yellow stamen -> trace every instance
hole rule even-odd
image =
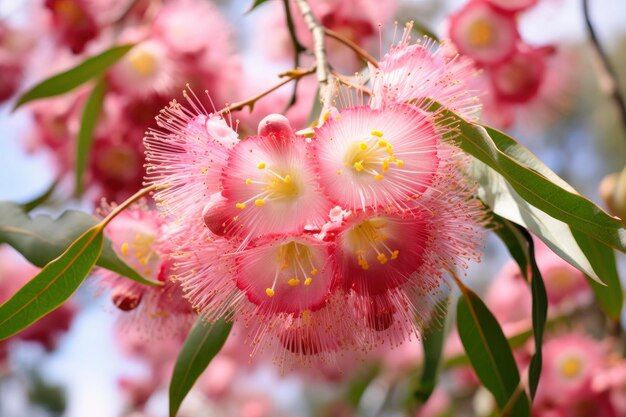
[[[128,256],[129,243],[125,242],[121,245],[121,252],[123,256]]]
[[[267,296],[272,297],[275,295],[275,291],[271,288],[267,288],[265,292],[266,292]]]
[[[207,172],[207,168],[205,167],[201,167],[201,174],[206,174]]]
[[[382,170],[383,172],[387,172],[389,167],[389,160],[385,159],[382,163]]]
[[[255,199],[255,205],[259,207],[261,207],[265,205],[265,200],[261,199],[257,199],[256,201]]]
[[[250,185],[252,181],[251,178],[247,178],[245,181],[246,186],[247,185]]]
[[[306,132],[303,136],[306,138],[311,138],[315,137],[315,132]]]
[[[372,130],[370,133],[372,136],[381,137],[383,136],[383,132],[382,132],[378,130]]]
[[[388,260],[385,254],[384,253],[380,253],[377,257],[377,260],[381,263],[379,264],[383,264],[387,263]]]
[[[292,182],[292,179],[290,175],[286,175],[284,178],[284,182],[288,184]]]
[[[379,140],[378,145],[380,147],[386,147],[390,144],[387,141],[383,140]]]
[[[266,168],[266,164],[264,162],[260,162],[257,166],[258,169],[262,169]]]
[[[312,278],[311,277],[307,277],[305,280],[304,284],[305,286],[309,286],[312,282]]]
[[[141,258],[139,261],[142,266],[145,266],[148,262],[149,261],[145,258]]]
[[[399,250],[395,250],[392,252],[391,259],[393,260],[397,259],[399,254]]]
[[[318,273],[318,269],[317,268],[313,268],[315,269],[311,270],[310,274],[313,276],[317,274]]]
[[[342,175],[342,170],[338,170],[337,173],[337,175]]]
[[[384,176],[380,174],[376,175],[375,178],[376,180],[380,180],[384,179]]]
[[[398,160],[400,159],[396,160],[397,166],[399,168],[400,168],[404,165],[404,161],[402,160]]]
[[[359,161],[354,163],[354,167],[358,173],[359,172],[362,171],[364,168],[362,164],[363,161]]]
[[[358,146],[361,151],[364,151],[368,149],[368,147],[366,143],[364,142],[360,142]]]
[[[237,203],[235,204],[236,208],[240,209],[244,209],[246,206],[246,204],[244,203]]]
[[[300,280],[296,278],[291,278],[293,279],[288,280],[288,284],[291,286],[296,286],[300,284]]]

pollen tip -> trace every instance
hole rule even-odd
[[[307,277],[305,280],[304,284],[305,286],[309,286],[312,282],[312,278],[311,277]]]
[[[383,132],[379,130],[372,130],[371,133],[372,136],[381,137],[383,136]]]
[[[237,203],[236,202],[235,207],[239,209],[243,209],[247,206],[246,205],[245,203]]]
[[[259,207],[261,207],[265,205],[265,200],[261,199],[257,199],[256,201],[255,199],[255,205]]]
[[[399,250],[395,250],[392,252],[391,259],[393,260],[397,259],[399,254]]]
[[[313,276],[317,274],[318,273],[318,269],[317,268],[313,268],[315,269],[311,270],[310,274]]]
[[[262,162],[260,162],[257,166],[258,169],[262,169],[266,168],[266,163]]]
[[[358,145],[359,149],[362,151],[364,151],[368,149],[368,145],[364,142],[360,142]]]
[[[384,179],[384,175],[380,174],[376,175],[375,178],[376,180],[380,180]]]
[[[296,286],[300,284],[300,280],[296,278],[291,278],[293,279],[288,280],[288,284],[291,286]]]
[[[250,185],[252,181],[251,178],[247,178],[245,181],[246,186],[247,185]]]
[[[127,256],[128,255],[129,245],[127,242],[124,242],[121,246],[121,248],[120,249],[123,256]]]
[[[265,291],[268,297],[273,297],[275,295],[275,291],[271,288],[267,288]]]

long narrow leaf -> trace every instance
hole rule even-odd
[[[7,243],[23,255],[28,261],[37,266],[42,267],[57,257],[76,239],[89,228],[97,224],[97,219],[83,212],[72,210],[65,211],[59,218],[54,219],[47,215],[38,215],[31,217],[25,213],[18,204],[6,202],[0,202],[0,243]],[[162,285],[161,283],[148,280],[135,271],[122,260],[114,251],[109,240],[105,239],[101,255],[97,262],[98,265],[140,283],[148,285]]]
[[[535,346],[535,351],[531,359],[529,370],[529,388],[531,399],[534,399],[542,370],[542,354],[543,336],[545,329],[547,317],[548,303],[547,295],[543,279],[535,259],[534,246],[532,236],[524,229],[520,227],[520,231],[525,235],[528,243],[529,259],[529,263],[531,274],[532,312],[533,331]]]
[[[91,271],[103,248],[103,239],[102,228],[96,226],[89,229],[78,239],[59,257],[44,267],[41,271],[6,302],[0,308],[0,340],[8,338],[31,324],[58,307],[70,297]]]
[[[480,381],[494,396],[500,410],[508,409],[510,416],[522,417],[530,415],[530,404],[527,396],[520,388],[520,375],[510,347],[496,319],[476,294],[467,288],[462,287],[463,296],[459,301],[457,307],[457,324],[460,337],[467,355]]]
[[[586,253],[590,254],[589,259],[594,269],[602,279],[606,286],[601,285],[588,277],[586,277],[594,293],[596,299],[599,305],[606,314],[615,322],[619,322],[623,306],[624,298],[620,279],[617,268],[614,250],[582,233],[576,231],[572,231],[575,239],[579,245]]]
[[[619,219],[611,216],[591,201],[576,193],[571,186],[557,176],[525,148],[503,133],[490,128],[468,122],[449,110],[441,109],[439,104],[431,102],[431,110],[438,110],[439,123],[457,126],[456,130],[449,135],[463,150],[499,173],[522,199],[553,218],[562,222],[619,251],[626,252],[626,230]]]
[[[66,71],[51,77],[41,82],[30,89],[19,98],[14,108],[15,109],[26,103],[38,99],[60,95],[70,91],[92,79],[99,77],[111,66],[124,56],[134,45],[129,44],[112,47],[95,56],[88,58],[78,65]]]
[[[85,170],[88,162],[92,142],[92,138],[94,130],[101,113],[106,89],[105,79],[101,78],[94,87],[86,102],[82,115],[80,127],[76,144],[77,147],[75,157],[76,162],[75,169],[75,192],[76,196],[81,196],[84,189],[83,179]]]
[[[422,372],[416,388],[414,391],[414,396],[419,402],[424,403],[427,401],[436,386],[445,339],[446,333],[446,324],[438,325],[435,323],[422,337],[422,343],[424,351],[424,359]],[[447,317],[450,299],[447,297],[437,304],[436,310],[442,314],[441,317]]]
[[[223,346],[229,334],[233,324],[222,319],[212,324],[210,324],[198,319],[192,328],[178,357],[175,365],[170,383],[169,396],[169,409],[170,417],[175,417],[184,399],[196,381]]]

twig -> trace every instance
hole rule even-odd
[[[319,22],[314,15],[307,0],[294,0],[302,15],[313,38],[313,51],[316,62],[316,72],[319,85],[319,97],[322,104],[322,109],[319,120],[322,125],[324,116],[331,105],[333,94],[333,84],[331,81],[330,66],[328,62],[324,41],[325,39],[325,29]]]
[[[609,95],[613,101],[618,110],[625,136],[626,138],[626,104],[623,96],[620,91],[617,80],[616,74],[603,49],[596,34],[590,18],[588,0],[583,0],[583,13],[586,26],[589,34],[593,49],[597,55],[599,77],[600,83]]]
[[[294,23],[289,4],[289,0],[283,0],[283,4],[285,13],[288,30],[294,51],[294,63],[293,68],[298,68],[300,65],[300,57],[301,53],[306,51],[306,49],[299,41],[297,37]],[[297,88],[299,79],[296,79],[294,83],[292,96],[285,110],[287,110],[295,104],[297,99]]]
[[[276,90],[286,84],[292,81],[297,80],[305,76],[316,72],[316,67],[305,69],[297,69],[291,70],[279,75],[281,77],[287,77],[287,78],[274,86],[250,98],[230,105],[222,109],[215,114],[222,115],[225,113],[243,110],[247,105],[252,110],[254,104],[260,99]]]
[[[354,83],[349,80],[349,78],[333,70],[334,71],[331,71],[333,75],[337,80],[340,83],[350,88],[358,90],[370,96],[373,94],[372,90],[362,85],[359,85]]]
[[[337,32],[327,28],[324,28],[325,35],[338,41],[351,49],[361,58],[369,63],[376,68],[380,67],[377,60],[369,54],[369,53],[354,42]]]
[[[118,215],[132,204],[144,196],[164,186],[161,185],[155,185],[157,184],[144,188],[140,190],[132,196],[116,207],[98,224],[98,228],[103,228]]]

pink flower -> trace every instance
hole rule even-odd
[[[109,271],[101,271],[102,285],[111,288],[111,300],[116,307],[128,315],[122,319],[129,325],[136,326],[146,333],[152,333],[158,336],[183,333],[189,329],[196,316],[188,302],[184,298],[180,286],[169,279],[174,265],[170,258],[171,246],[165,224],[159,213],[141,205],[122,211],[107,227],[106,234],[111,241],[114,250],[127,264],[148,279],[164,283],[162,287],[152,287],[138,283]],[[105,205],[103,215],[109,210]]]
[[[375,110],[365,106],[361,106],[342,110],[338,117],[329,119],[321,128],[317,129],[312,151],[318,156],[320,180],[329,198],[333,203],[352,210],[356,209],[377,208],[405,209],[411,200],[419,197],[431,185],[439,163],[437,149],[441,140],[431,119],[424,113],[412,106],[399,104],[382,110]]]
[[[46,0],[44,4],[47,9],[52,13],[53,28],[59,38],[60,43],[67,45],[73,53],[78,54],[83,51],[87,43],[94,39],[98,34],[100,30],[94,18],[90,13],[85,0]]]
[[[539,0],[488,0],[486,1],[496,8],[500,9],[505,12],[516,13],[526,10],[534,6]]]
[[[432,41],[411,43],[411,24],[405,28],[401,40],[390,48],[381,61],[377,69],[371,66],[373,95],[370,105],[376,109],[390,103],[410,103],[416,106],[427,104],[428,99],[434,99],[441,104],[467,118],[477,117],[480,106],[476,95],[470,88],[472,81],[478,73],[473,61],[457,54],[452,46],[444,43],[440,45]]]
[[[515,17],[509,13],[505,13],[495,8],[488,2],[484,0],[471,0],[462,9],[450,16],[449,27],[449,35],[460,53],[481,64],[493,65],[502,62],[510,57],[515,51],[515,46],[519,37]]]
[[[535,403],[537,407],[567,406],[570,402],[578,400],[585,396],[591,398],[594,394],[591,389],[592,376],[603,367],[605,349],[600,343],[580,334],[572,333],[549,340],[543,345],[543,364],[542,375],[537,392]]]

